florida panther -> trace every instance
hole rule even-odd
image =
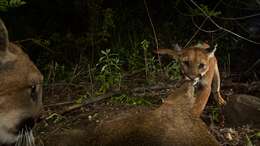
[[[174,49],[175,50],[169,49],[159,49],[158,52],[160,54],[166,54],[172,57],[172,58],[180,60],[181,64],[181,69],[182,73],[186,79],[193,80],[197,80],[198,82],[198,88],[196,92],[196,99],[195,104],[193,109],[193,113],[197,116],[200,116],[207,102],[211,92],[212,92],[214,98],[217,102],[219,105],[225,104],[225,100],[222,97],[220,93],[220,78],[217,60],[214,54],[216,50],[216,45],[215,47],[211,47],[206,43],[199,43],[197,44],[184,49],[180,48],[177,44]]]
[[[21,131],[27,131],[33,127],[36,118],[41,108],[42,104],[42,84],[43,77],[41,73],[31,61],[27,55],[23,52],[21,48],[14,44],[9,42],[7,29],[1,19],[0,22],[0,145],[10,145],[16,143],[16,142],[23,132]]]

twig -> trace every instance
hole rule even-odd
[[[225,20],[242,20],[252,18],[258,16],[260,16],[260,13],[258,13],[254,14],[245,16],[237,17],[233,17],[227,18],[229,17],[224,17],[214,16],[214,17]]]
[[[256,42],[240,35],[234,32],[223,27],[219,25],[209,16],[207,14],[199,5],[192,0],[190,0],[193,4],[194,5],[205,15],[206,19],[210,20],[211,24],[212,23],[218,28],[231,34],[235,36],[237,36],[237,37],[252,43],[256,44],[260,44],[259,42]]]
[[[158,84],[156,85],[155,85],[147,87],[137,87],[130,90],[130,94],[132,94],[139,92],[140,95],[140,92],[144,92],[151,91],[151,92],[157,90],[163,90],[172,88],[176,87],[175,84]],[[93,99],[88,100],[81,104],[73,105],[74,106],[67,108],[69,109],[77,107],[81,107],[85,105],[100,101],[100,100],[111,97],[112,96],[116,94],[119,94],[124,92],[125,91],[121,91],[117,90],[119,91],[110,92],[106,94],[101,95],[97,97],[91,98]],[[52,104],[47,105],[43,106],[46,108],[48,107],[63,106],[73,104],[76,102],[72,101],[65,101],[67,102],[63,102]],[[136,95],[138,94],[134,94]]]
[[[155,38],[156,48],[158,49],[159,48],[158,41],[155,29],[151,18],[150,15],[146,0],[144,0],[144,4],[146,9],[149,20],[150,21],[153,32]]]
[[[120,93],[119,89],[118,91],[115,91],[104,94],[96,97],[92,98],[91,99],[86,101],[81,104],[79,104],[73,105],[69,107],[60,114],[63,115],[69,112],[71,112],[82,107],[92,103],[98,102],[99,101],[110,97]]]
[[[199,32],[200,30],[204,25],[208,18],[204,19],[204,20],[199,27],[200,28],[196,30],[196,31],[190,39],[185,45],[184,48],[186,48],[191,42],[194,38]]]
[[[202,28],[206,22],[206,21],[210,18],[206,17],[198,28],[197,30],[186,44],[185,47],[187,47],[194,38]],[[220,0],[215,6],[213,9],[214,11],[216,9],[219,4],[220,4],[222,0]]]
[[[91,68],[89,63],[88,65],[88,71],[90,82],[91,86],[90,84],[91,88],[91,95],[93,95],[94,91],[94,86],[93,81]]]
[[[236,17],[227,17],[213,16],[213,17],[224,20],[231,20],[229,21],[238,20],[242,20],[251,18],[255,17],[260,16],[260,13],[257,13],[253,14],[244,16]],[[184,16],[188,16],[191,17],[195,16],[195,15],[184,13],[186,12],[183,12],[180,10],[175,6],[174,7],[177,11],[179,13]],[[260,10],[258,9],[253,9],[256,10]],[[225,4],[224,1],[223,3]],[[241,9],[243,9],[242,7]]]
[[[228,7],[237,9],[242,10],[248,10],[255,11],[260,10],[260,9],[255,8],[241,7],[237,7],[229,4],[224,1],[221,2]],[[230,2],[232,2],[231,0]],[[238,0],[237,2],[239,2]]]
[[[194,17],[190,17],[192,18],[193,25],[199,30],[207,33],[213,33],[218,31],[221,29],[210,30],[206,30],[201,28],[203,27],[197,25],[195,22]]]
[[[151,19],[149,11],[146,0],[144,0],[144,4],[146,9],[149,20],[152,28],[155,39],[155,41],[157,52],[160,52],[158,51],[159,47],[158,38],[157,37],[154,25],[153,24],[152,19]],[[157,53],[158,59],[160,66],[161,68],[161,63],[159,55],[159,53]]]
[[[58,103],[46,105],[45,104],[44,108],[51,107],[62,106],[72,104],[76,102],[73,101],[69,101],[65,102]]]

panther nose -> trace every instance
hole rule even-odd
[[[195,80],[197,77],[198,76],[192,75],[187,75],[187,78],[191,80]]]
[[[26,118],[21,121],[17,126],[17,131],[18,133],[25,130],[29,130],[33,128],[35,124],[35,122],[34,118],[30,117],[31,118]]]

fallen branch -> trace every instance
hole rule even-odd
[[[73,105],[69,107],[61,113],[59,114],[63,115],[69,112],[71,112],[82,107],[92,103],[94,103],[102,100],[113,96],[117,94],[120,94],[121,93],[120,90],[115,91],[109,92],[108,93],[95,97],[92,98],[80,104]]]
[[[63,106],[75,103],[74,101],[68,101],[64,102],[56,103],[53,104],[45,105],[44,108],[53,107],[59,106]]]
[[[113,96],[119,94],[123,92],[119,90],[117,90],[115,91],[109,92],[105,94],[92,98],[86,101],[81,104],[79,104],[73,105],[69,107],[64,111],[60,114],[63,115],[69,112],[73,111],[89,104],[97,102],[102,100]],[[136,91],[134,92],[141,91],[147,91],[151,92],[151,90],[157,90],[168,89],[174,87],[173,85],[167,84],[162,84],[164,85],[159,86],[161,85],[150,86],[149,88],[144,88],[140,87],[132,89],[131,92]]]
[[[131,89],[128,93],[133,95],[134,96],[158,96],[158,94],[154,94],[155,92],[156,91],[161,90],[165,90],[170,89],[176,87],[176,83],[169,84],[165,84],[163,83],[164,84],[159,84],[151,86],[145,87],[138,87]],[[73,110],[74,106],[81,106],[81,107],[85,105],[100,101],[100,100],[108,98],[117,94],[124,93],[128,92],[126,90],[126,88],[124,91],[120,90],[122,91],[116,90],[118,91],[111,92],[95,97],[92,98],[86,101],[81,104],[77,104],[70,107],[68,109],[72,108]],[[58,106],[64,106],[68,105],[75,104],[75,101],[67,101],[63,102],[46,105],[43,107],[46,108]]]
[[[226,28],[221,26],[214,21],[199,5],[193,0],[190,0],[191,3],[195,6],[203,13],[206,18],[204,19],[207,19],[219,29],[229,33],[239,38],[252,43],[256,44],[260,44],[260,42],[257,42],[247,38],[236,33]]]

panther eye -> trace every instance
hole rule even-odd
[[[37,91],[36,87],[37,89],[36,85],[32,85],[31,88],[31,94],[30,92],[32,100],[35,101],[37,100]]]
[[[205,66],[205,64],[201,63],[199,65],[199,69],[203,69]]]

